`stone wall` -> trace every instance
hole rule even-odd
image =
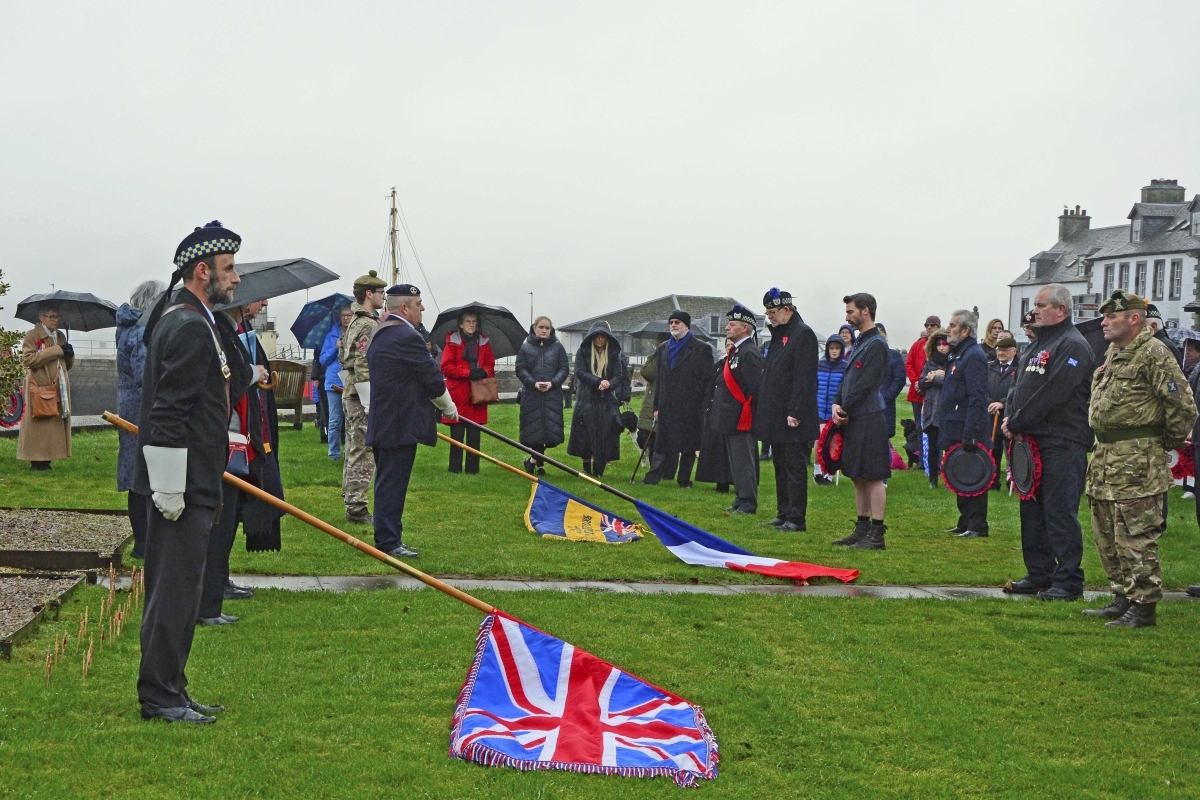
[[[105,409],[116,413],[118,400],[116,360],[101,358],[78,358],[69,373],[71,388],[71,413],[76,416],[101,414]]]

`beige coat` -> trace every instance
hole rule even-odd
[[[33,418],[31,405],[30,378],[39,386],[57,386],[60,364],[65,376],[73,364],[73,359],[65,359],[61,345],[66,343],[66,335],[61,331],[56,331],[54,345],[45,336],[45,332],[40,323],[25,336],[22,346],[23,361],[28,371],[25,384],[26,410],[21,423],[16,459],[26,461],[51,461],[69,458],[71,454],[71,418]],[[67,386],[69,398],[69,377]],[[43,344],[39,350],[39,340]]]

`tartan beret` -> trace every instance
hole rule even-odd
[[[177,269],[203,256],[222,254],[236,254],[240,248],[242,240],[239,235],[225,228],[219,220],[215,220],[202,227],[198,227],[179,244],[173,261]]]

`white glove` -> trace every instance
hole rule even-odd
[[[440,397],[432,399],[433,404],[440,410],[445,418],[455,421],[459,418],[456,406],[451,397],[448,388]]]
[[[166,519],[172,521],[177,521],[185,509],[184,492],[153,492],[152,499],[155,505]]]

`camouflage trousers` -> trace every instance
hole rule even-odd
[[[342,489],[345,506],[348,513],[366,512],[368,508],[367,491],[373,480],[374,474],[374,463],[373,456],[365,442],[367,430],[367,412],[357,395],[343,395],[345,443],[343,454],[344,459]]]
[[[1162,600],[1162,582],[1157,540],[1163,531],[1163,494],[1159,494],[1120,502],[1089,497],[1093,532],[1100,559],[1115,595],[1123,595],[1133,601],[1141,603],[1154,603]]]

